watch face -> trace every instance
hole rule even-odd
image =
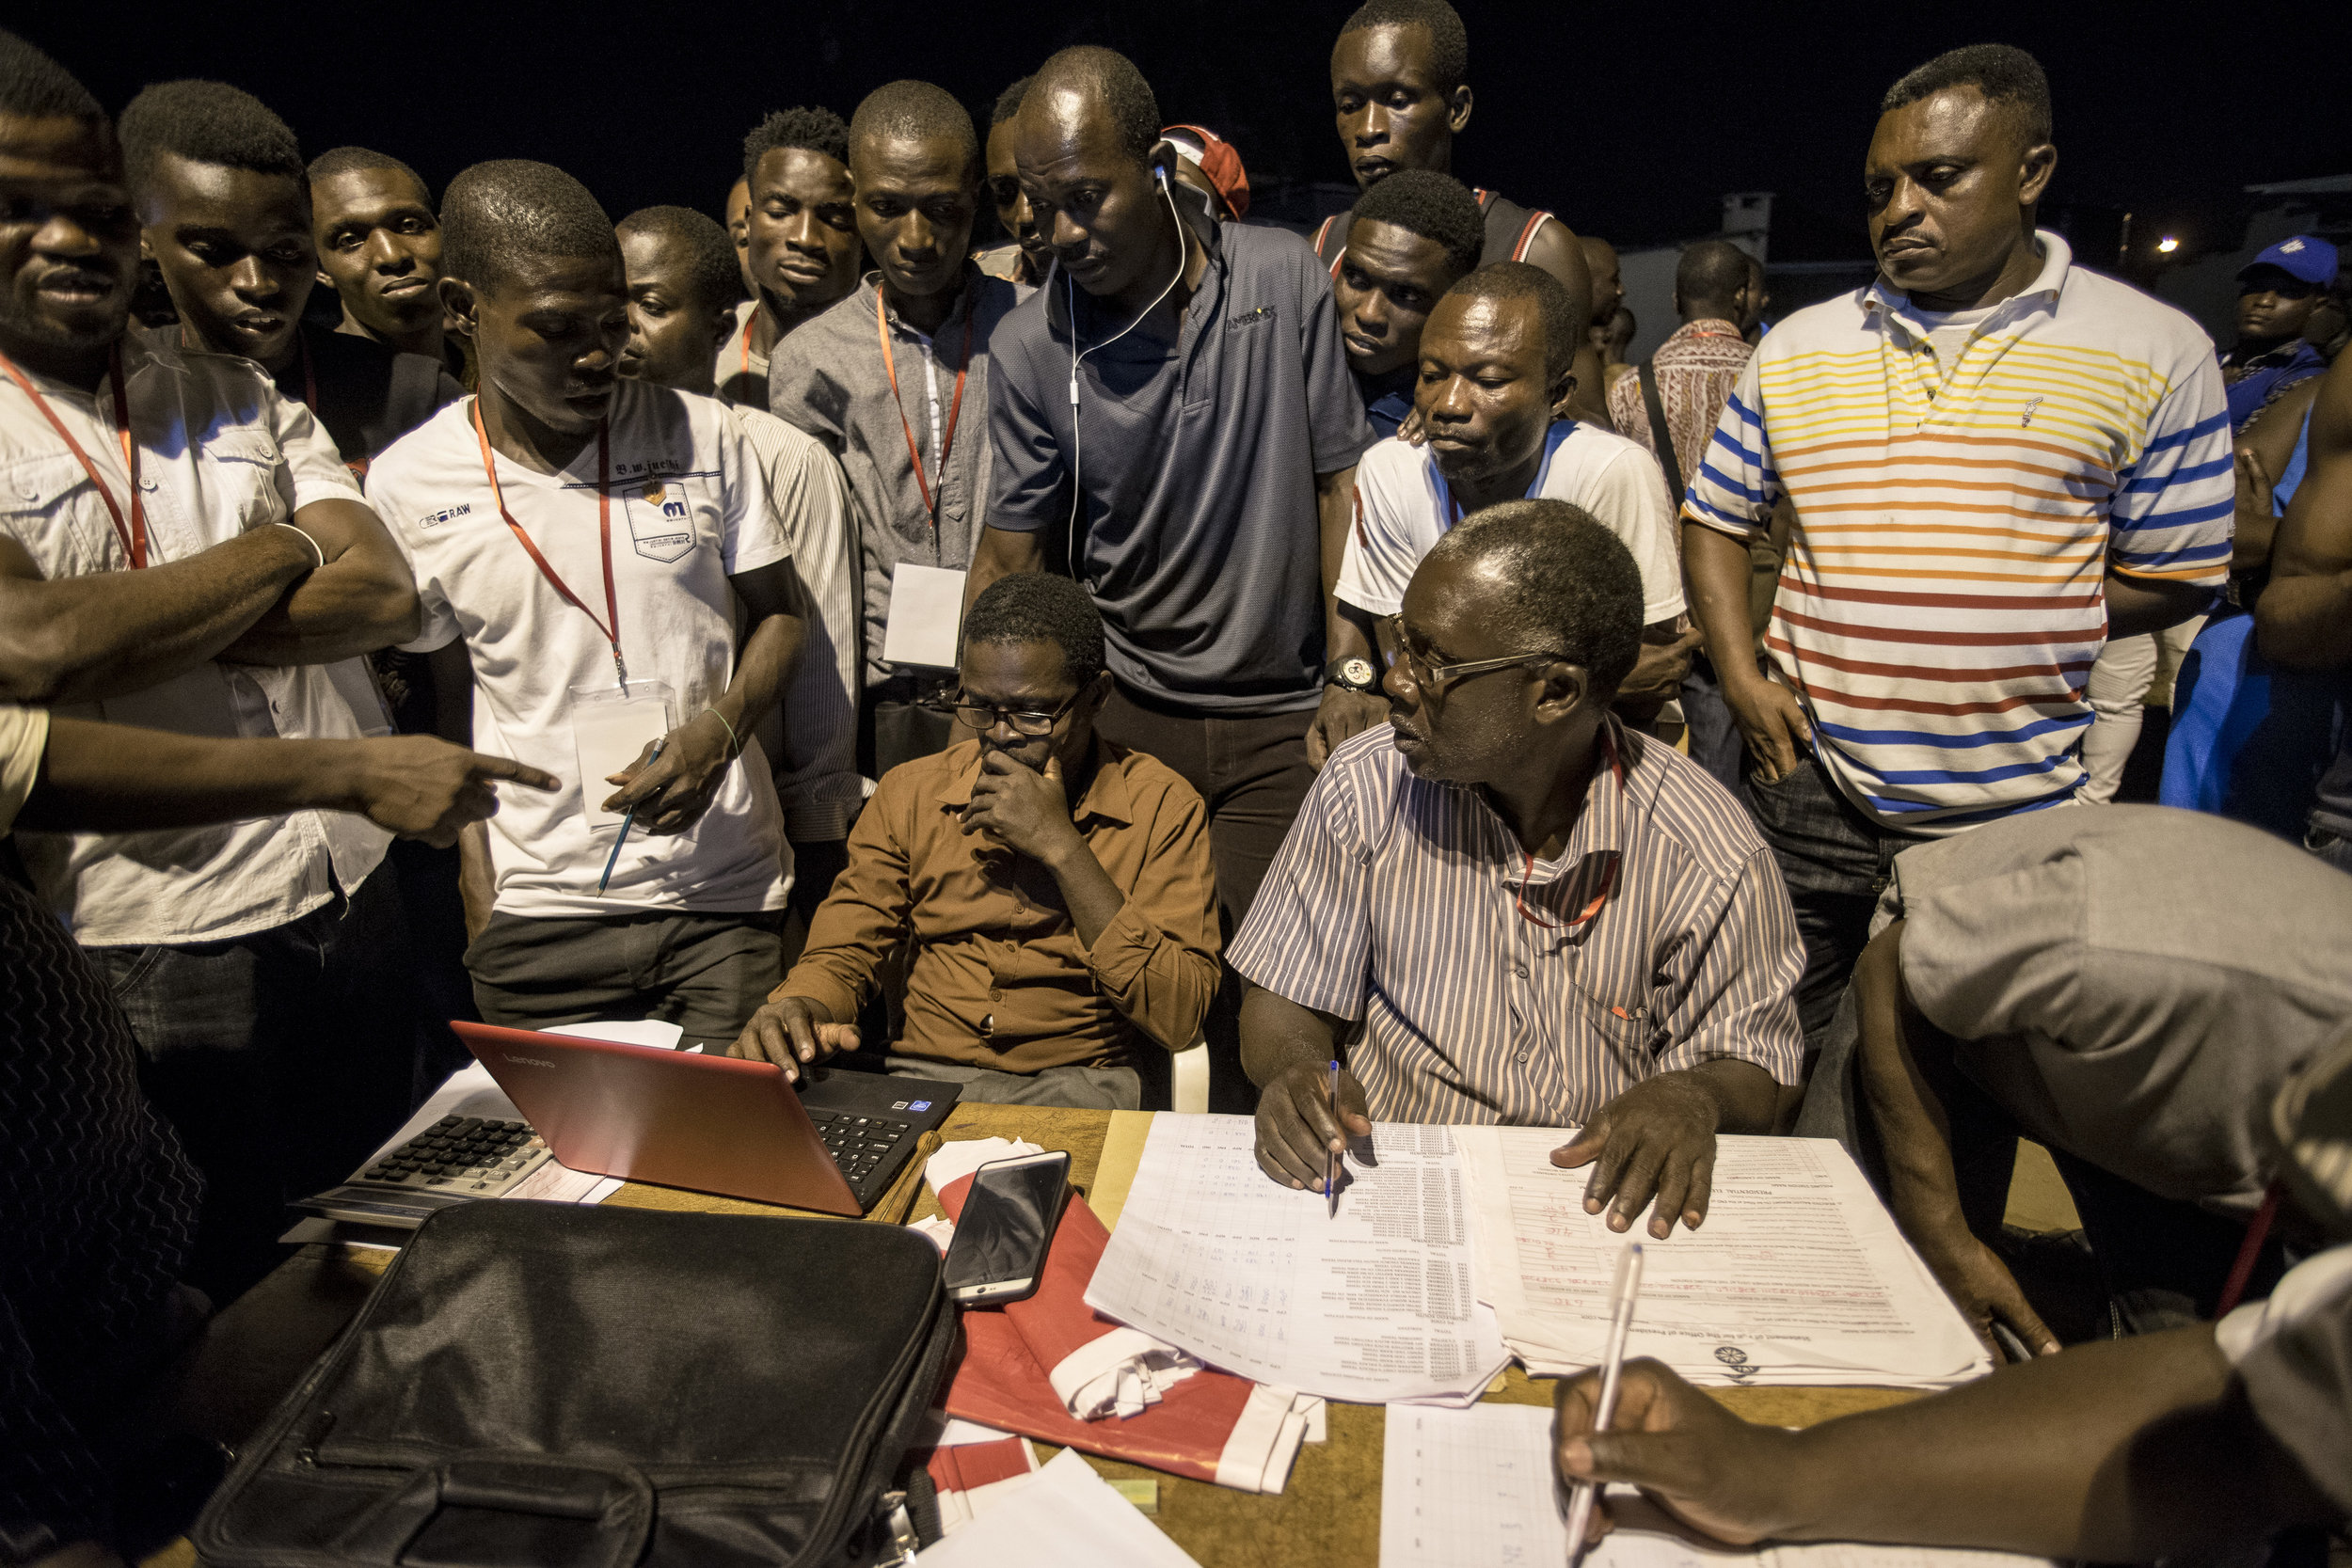
[[[1360,690],[1370,690],[1375,683],[1374,668],[1369,661],[1360,657],[1351,657],[1343,663],[1340,670],[1340,684]]]

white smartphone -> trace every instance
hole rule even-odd
[[[1063,1150],[985,1164],[976,1172],[945,1260],[945,1284],[952,1300],[964,1306],[995,1305],[1025,1299],[1036,1291],[1068,1190],[1069,1154]]]

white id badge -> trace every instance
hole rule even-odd
[[[570,689],[569,695],[584,815],[591,832],[619,827],[625,813],[603,811],[602,804],[619,786],[607,783],[607,777],[630,766],[649,744],[674,728],[672,689],[662,681],[630,681],[625,693],[616,684]]]
[[[882,657],[886,663],[949,669],[956,667],[966,576],[965,572],[901,562],[895,568]]]

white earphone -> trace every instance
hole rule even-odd
[[[1074,284],[1064,268],[1063,272],[1073,355],[1069,388],[1073,433],[1072,475],[1073,504],[1066,530],[1066,557],[1073,580],[1084,581],[1075,550],[1075,527],[1084,499],[1081,484],[1083,443],[1080,419],[1080,364],[1085,356],[1123,338],[1153,311],[1183,277],[1188,258],[1184,219],[1172,198],[1167,167],[1155,165],[1153,172],[1160,193],[1167,202],[1176,226],[1178,265],[1166,287],[1124,326],[1104,341],[1080,351],[1074,302]]]

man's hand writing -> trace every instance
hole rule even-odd
[[[1595,1165],[1582,1200],[1589,1214],[1609,1211],[1607,1225],[1613,1231],[1626,1232],[1655,1196],[1656,1207],[1647,1230],[1659,1241],[1669,1237],[1677,1217],[1692,1230],[1703,1223],[1709,1200],[1716,1132],[1723,1112],[1716,1096],[1686,1071],[1664,1073],[1626,1089],[1594,1117],[1575,1140],[1552,1152],[1551,1164],[1564,1168]]]
[[[1323,1191],[1327,1156],[1353,1139],[1368,1136],[1372,1129],[1365,1094],[1354,1076],[1343,1069],[1339,1079],[1339,1113],[1335,1117],[1330,1101],[1330,1072],[1327,1064],[1303,1063],[1285,1069],[1263,1087],[1256,1115],[1256,1155],[1262,1170],[1278,1182],[1295,1189]]]
[[[622,786],[603,801],[602,811],[623,814],[636,807],[635,829],[654,834],[674,834],[692,825],[706,810],[733,758],[733,738],[720,716],[707,709],[662,739],[660,757],[653,757],[651,742],[628,768],[608,777],[606,782]]]
[[[1084,840],[1075,829],[1058,760],[1050,757],[1041,773],[1000,752],[985,751],[963,820],[962,832],[986,832],[1017,853],[1050,866],[1057,856],[1083,846]]]
[[[1555,1463],[1563,1481],[1632,1483],[1682,1522],[1716,1539],[1742,1546],[1771,1535],[1787,1523],[1785,1465],[1789,1434],[1778,1429],[1747,1423],[1653,1358],[1626,1362],[1609,1433],[1592,1431],[1604,1373],[1597,1367],[1561,1383],[1557,1396],[1554,1436]],[[1588,1543],[1606,1532],[1605,1505],[1596,1511]]]
[[[731,1057],[773,1063],[783,1069],[787,1083],[800,1083],[804,1068],[839,1053],[857,1050],[860,1040],[855,1026],[833,1022],[820,1017],[814,1006],[803,997],[787,996],[766,1003],[755,1012],[726,1053]]]

